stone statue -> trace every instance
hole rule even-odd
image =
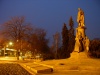
[[[75,39],[76,43],[75,41],[75,47],[74,51],[76,52],[80,52],[80,42],[77,36]]]
[[[74,51],[80,53],[78,52],[82,52],[86,50],[87,52],[89,49],[89,40],[86,35],[85,32],[86,26],[85,28],[84,19],[84,13],[82,9],[80,8],[78,8],[78,13],[77,17],[78,27],[76,29],[76,33],[75,44]]]
[[[84,21],[84,13],[82,9],[80,8],[78,8],[78,10],[77,21],[79,26],[85,26]]]

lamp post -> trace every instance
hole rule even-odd
[[[4,57],[6,52],[6,47],[8,47],[8,45],[5,45],[4,48]],[[9,45],[12,46],[14,44],[11,42],[9,42]]]
[[[4,46],[4,55],[5,57],[6,46]]]

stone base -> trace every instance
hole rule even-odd
[[[90,59],[87,54],[86,52],[79,52],[81,53],[76,52],[72,52],[71,55],[72,56],[68,59],[74,62],[72,63],[74,63],[78,66],[84,62],[82,61],[86,61]]]
[[[88,59],[89,58],[86,52],[79,52],[81,53],[76,52],[72,52],[71,55],[70,59],[71,58],[78,59]]]

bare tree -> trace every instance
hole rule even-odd
[[[60,33],[56,32],[53,36],[54,40],[55,52],[55,59],[57,59],[58,51],[59,46],[60,42]]]
[[[34,56],[37,54],[42,54],[43,58],[45,59],[47,54],[49,51],[48,43],[49,41],[46,37],[46,31],[43,29],[39,28],[35,28],[34,30],[33,28],[33,32],[32,30],[28,36],[29,39],[31,39],[27,41],[31,44],[31,51],[32,51]]]
[[[3,30],[5,35],[10,37],[11,39],[16,40],[20,40],[24,38],[25,38],[25,36],[28,30],[30,30],[31,26],[30,28],[30,24],[25,22],[25,18],[23,17],[12,17],[14,18],[10,18],[12,19],[7,22],[3,24]]]
[[[16,47],[17,48],[17,52],[18,50],[22,50],[22,40],[26,38],[27,34],[29,32],[29,30],[31,30],[30,24],[25,22],[25,18],[24,17],[12,17],[11,20],[7,21],[7,22],[3,24],[3,27],[2,27],[3,29],[2,29],[2,32],[4,34],[4,36],[6,36],[7,38],[12,39],[14,41],[14,44]],[[18,56],[20,56],[18,55]],[[19,53],[18,53],[19,54]],[[19,59],[19,58],[18,59]]]
[[[2,32],[7,38],[8,38],[13,40],[14,42],[15,49],[16,49],[18,53],[17,54],[19,60],[19,50],[24,52],[27,50],[25,49],[30,50],[32,51],[30,52],[37,52],[43,54],[47,54],[48,51],[49,53],[48,40],[46,37],[46,31],[43,29],[34,27],[34,28],[32,27],[30,23],[26,23],[25,20],[25,18],[23,17],[12,17],[14,18],[10,18],[12,19],[10,20],[5,23],[4,22],[2,29],[3,27]]]
[[[46,39],[46,31],[44,29],[38,28],[37,29],[36,28],[34,32],[31,36],[31,41],[30,41],[33,45],[34,49],[36,49],[40,51],[38,52],[43,52],[43,50],[47,49],[42,47],[46,47],[48,43],[48,39]],[[45,51],[44,50],[44,52],[45,52]]]

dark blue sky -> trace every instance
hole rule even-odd
[[[100,38],[100,31],[99,33],[100,29],[100,0],[0,0],[0,24],[2,24],[10,19],[10,17],[19,16],[25,16],[27,22],[31,22],[34,25],[38,27],[44,28],[47,32],[48,36],[49,39],[54,38],[51,36],[57,32],[55,31],[57,31],[61,33],[62,29],[63,23],[66,23],[68,25],[69,20],[70,16],[72,16],[75,24],[74,25],[75,29],[77,27],[77,23],[76,21],[78,9],[79,7],[82,8],[85,14],[85,24],[87,28],[86,32],[87,36],[91,39],[96,38]]]

